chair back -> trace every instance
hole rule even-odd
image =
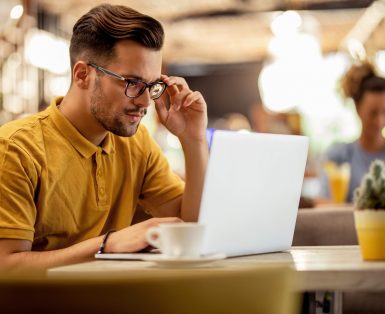
[[[0,295],[1,313],[105,313],[112,314],[119,313],[152,314],[156,313],[163,314],[225,314],[229,313],[294,314],[298,308],[298,300],[293,291],[293,271],[287,268],[277,267],[260,267],[240,270],[231,268],[215,269],[164,270],[144,272],[140,274],[128,274],[93,276],[48,277],[6,277],[0,278]]]

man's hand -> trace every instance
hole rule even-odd
[[[156,109],[161,122],[167,129],[181,140],[196,140],[201,141],[205,139],[205,133],[207,125],[207,105],[201,93],[197,91],[191,91],[185,79],[180,77],[169,77],[163,74],[161,78],[168,86],[166,91],[170,98],[170,107],[167,111],[166,102],[163,96],[155,101]]]
[[[103,236],[92,238],[63,249],[48,251],[31,251],[32,245],[32,241],[13,239],[0,239],[0,272],[19,271],[28,270],[39,271],[54,267],[93,260],[96,252],[102,240]],[[145,234],[150,227],[155,226],[161,223],[174,223],[183,222],[180,218],[173,217],[167,218],[153,218],[148,220],[112,233],[108,239],[105,252],[136,252],[149,246],[145,239]]]
[[[183,221],[176,217],[168,217],[166,218],[152,218],[142,222],[125,228],[116,232],[112,233],[109,237],[105,249],[106,254],[110,252],[116,253],[129,252],[136,252],[146,248],[149,245],[146,240],[145,235],[148,229],[151,227],[157,226],[161,223],[178,223]]]

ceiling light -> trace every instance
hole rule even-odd
[[[295,11],[286,11],[278,16],[272,21],[271,25],[271,29],[275,36],[286,36],[286,35],[298,32],[299,29],[302,23],[302,19],[300,15]]]
[[[31,29],[26,33],[24,54],[27,61],[34,66],[44,69],[56,74],[66,74],[70,69],[69,46],[69,42],[45,31],[35,29]]]
[[[10,18],[16,20],[20,18],[23,14],[24,10],[22,5],[16,5],[11,9],[10,14]]]

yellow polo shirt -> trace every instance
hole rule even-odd
[[[50,250],[64,248],[87,239],[100,235],[111,229],[120,229],[130,225],[138,200],[143,208],[150,212],[159,205],[178,197],[183,193],[184,184],[171,170],[159,147],[151,137],[145,127],[141,125],[133,137],[120,137],[111,133],[107,135],[101,146],[96,146],[80,134],[77,130],[62,114],[57,107],[62,98],[56,98],[45,111],[23,119],[10,122],[0,127],[0,238],[23,239],[33,241],[33,250]]]

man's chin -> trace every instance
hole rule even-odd
[[[130,126],[126,128],[118,129],[110,129],[109,131],[118,136],[123,137],[131,137],[136,134],[137,131],[139,126],[139,124],[138,122],[135,126],[133,125]]]

